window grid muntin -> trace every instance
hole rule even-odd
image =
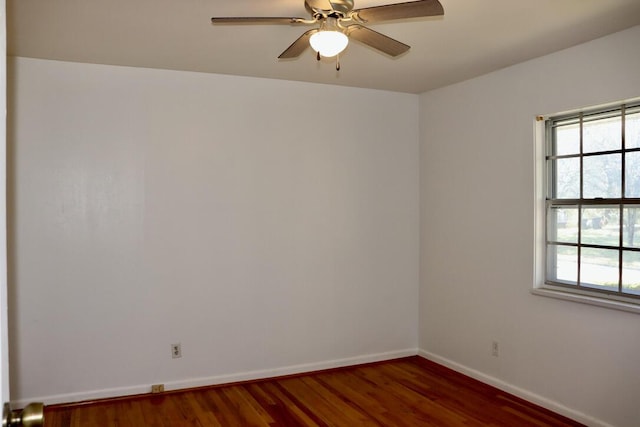
[[[619,107],[552,118],[548,119],[546,125],[546,161],[547,191],[545,221],[545,230],[546,252],[554,251],[553,261],[547,255],[545,263],[553,262],[554,264],[545,268],[545,283],[570,289],[612,296],[616,299],[620,296],[623,300],[629,298],[640,299],[640,295],[623,292],[624,252],[640,252],[640,248],[624,246],[624,207],[640,207],[640,198],[626,198],[626,154],[640,151],[640,147],[627,149],[625,138],[626,124],[625,119],[628,114],[634,114],[640,112],[640,104],[627,106],[623,105]],[[584,157],[609,155],[610,154],[620,154],[620,198],[584,198]],[[582,277],[582,248],[588,248],[614,250],[618,252],[618,276],[617,291],[593,288],[599,285],[585,286]],[[583,209],[601,205],[617,206],[619,226],[618,246],[591,244],[582,243],[583,223],[582,219]],[[606,150],[584,153],[584,123],[615,118],[620,116],[621,148],[614,150]],[[578,221],[578,232],[577,243],[558,242],[549,235],[549,216],[552,207],[562,206],[571,206],[577,208]],[[557,199],[549,197],[558,195],[555,166],[555,159],[579,158],[579,187],[580,197],[576,199]],[[575,284],[565,283],[550,278],[550,271],[555,270],[554,277],[557,278],[557,250],[561,247],[577,247],[577,280]],[[557,155],[556,129],[560,127],[579,125],[579,153]],[[555,231],[557,239],[557,228]]]

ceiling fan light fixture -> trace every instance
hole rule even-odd
[[[439,0],[406,0],[399,3],[395,0],[393,3],[356,9],[354,6],[355,0],[304,0],[304,6],[311,15],[311,19],[296,17],[211,17],[212,24],[261,24],[320,25],[303,33],[284,51],[279,55],[277,59],[297,59],[310,45],[317,53],[316,57],[319,61],[321,57],[335,57],[347,47],[350,37],[355,40],[392,57],[398,57],[409,50],[410,46],[368,28],[363,24],[403,19],[438,16],[444,15],[444,10]],[[339,61],[335,62],[339,70]]]
[[[337,55],[343,51],[347,47],[349,40],[345,34],[339,31],[323,31],[321,30],[311,36],[309,42],[312,48],[322,56],[325,57],[332,57]]]

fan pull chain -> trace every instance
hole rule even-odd
[[[338,55],[336,55],[336,70],[339,71],[340,71],[341,67],[340,60],[340,56]],[[320,51],[319,53],[318,51],[316,57],[317,61],[320,61],[321,59]]]

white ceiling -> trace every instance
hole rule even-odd
[[[460,81],[640,24],[640,0],[440,0],[445,10],[444,17],[416,19],[369,25],[373,29],[413,46],[408,53],[393,59],[354,41],[341,57],[341,70],[336,72],[334,61],[327,59],[318,63],[311,48],[295,60],[278,60],[277,56],[308,28],[304,26],[268,25],[213,26],[209,21],[211,16],[308,16],[302,0],[7,0],[8,55],[69,61],[204,72],[296,80],[417,93]],[[396,0],[355,0],[356,9],[400,1]]]

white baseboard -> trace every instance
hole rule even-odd
[[[176,390],[254,380],[276,377],[350,366],[376,362],[418,355],[418,349],[405,349],[396,351],[365,355],[347,358],[268,369],[229,374],[172,381],[164,383],[166,391]],[[151,384],[140,385],[73,393],[27,398],[12,401],[12,407],[21,408],[32,402],[41,402],[47,405],[87,401],[110,398],[143,394],[150,392]]]
[[[437,363],[489,385],[516,396],[542,407],[591,427],[615,427],[609,424],[590,416],[562,405],[537,394],[526,390],[458,363],[448,359],[423,350],[419,350],[418,355],[433,362]]]

